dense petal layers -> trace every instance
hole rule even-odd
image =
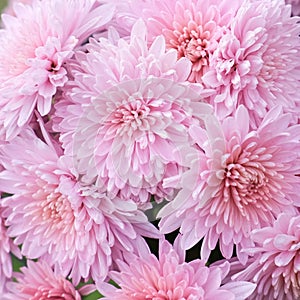
[[[3,300],[13,300],[17,299],[24,300],[44,300],[48,299],[67,300],[81,300],[81,295],[69,281],[62,276],[55,274],[49,265],[43,261],[38,262],[28,261],[28,267],[22,267],[20,272],[14,274],[16,281],[8,283],[8,292],[1,296]]]
[[[205,300],[232,299],[300,299],[299,275],[300,147],[300,99],[298,94],[300,82],[299,38],[300,26],[296,0],[126,0],[11,0],[8,10],[1,17],[0,46],[0,190],[3,194],[0,203],[0,299],[7,292],[8,299],[79,299],[97,288],[109,299]],[[160,240],[159,254],[150,253],[147,243],[152,247],[152,241],[143,237],[158,238],[171,232],[177,235],[173,248],[165,239]],[[28,266],[15,275],[12,271],[11,254],[28,259]],[[191,256],[199,247],[201,259],[192,260]],[[73,285],[91,283],[78,292]],[[157,217],[161,219],[158,230],[155,226]],[[109,285],[111,278],[120,288]]]
[[[293,113],[296,123],[299,115],[299,99],[297,92],[300,83],[299,54],[300,41],[298,37],[300,29],[299,17],[291,17],[291,7],[285,4],[285,0],[264,1],[249,0],[232,2],[221,0],[198,1],[192,0],[174,1],[137,0],[129,2],[128,6],[118,4],[115,19],[116,27],[128,28],[135,18],[143,18],[147,24],[149,41],[153,41],[158,35],[164,35],[167,49],[176,49],[178,58],[185,57],[192,62],[192,69],[188,80],[203,83],[206,87],[215,89],[216,93],[210,97],[211,103],[215,106],[218,117],[223,118],[233,113],[241,103],[249,109],[252,127],[256,128],[263,118],[266,112],[275,105],[280,104],[288,111]],[[294,16],[297,16],[297,1],[293,1]]]
[[[223,0],[203,0],[197,1],[193,0],[175,1],[165,1],[152,0],[148,1],[134,1],[131,11],[126,14],[132,17],[126,19],[123,6],[118,9],[122,12],[116,13],[120,20],[128,24],[136,13],[136,18],[141,17],[146,21],[149,32],[149,40],[152,41],[156,37],[162,34],[166,41],[167,49],[176,49],[178,58],[185,57],[191,61],[192,65],[192,69],[189,77],[189,81],[196,82],[202,82],[202,76],[209,67],[210,57],[218,47],[218,43],[223,33],[230,24],[241,2],[240,0],[229,3]]]
[[[269,300],[267,299],[289,300],[300,299],[299,279],[300,265],[300,255],[299,251],[300,247],[300,219],[299,215],[283,214],[279,215],[277,219],[272,226],[252,231],[251,238],[255,242],[255,247],[244,250],[251,255],[254,255],[247,267],[240,267],[241,271],[233,276],[234,279],[243,280],[249,280],[258,284],[254,294],[248,299]]]
[[[290,17],[291,13],[290,7],[286,5],[283,0],[269,1],[244,1],[238,10],[229,30],[221,37],[218,47],[211,57],[210,64],[211,68],[204,74],[203,81],[207,86],[216,88],[217,92],[211,99],[215,106],[219,119],[232,114],[240,104],[245,105],[249,111],[252,127],[256,127],[260,123],[267,111],[276,105],[282,105],[286,111],[293,112],[296,123],[300,110],[295,110],[297,105],[299,106],[299,98],[297,92],[300,82],[299,53],[300,40],[298,36],[300,31],[299,17]]]
[[[247,255],[240,250],[249,247],[250,243],[249,235],[252,230],[272,224],[280,213],[284,211],[294,212],[299,204],[300,177],[295,175],[300,173],[299,150],[300,144],[299,140],[300,134],[299,125],[289,125],[292,120],[291,114],[283,114],[281,107],[275,107],[265,117],[259,128],[255,131],[249,129],[249,116],[245,107],[240,106],[234,117],[228,117],[221,123],[216,119],[208,118],[206,122],[206,131],[198,127],[191,127],[190,132],[201,151],[195,159],[195,166],[185,173],[181,179],[182,189],[171,203],[160,211],[162,232],[169,232],[181,226],[180,230],[183,235],[183,247],[188,249],[203,238],[202,251],[203,258],[208,258],[210,251],[216,247],[218,241],[223,255],[227,258],[231,257],[234,245],[236,245],[237,255],[242,262],[246,261]],[[173,184],[171,179],[165,183],[168,185]]]
[[[107,186],[108,192],[126,199],[131,198],[143,203],[149,201],[151,194],[159,199],[170,196],[172,191],[162,188],[163,177],[179,174],[186,165],[181,149],[190,145],[187,127],[194,123],[198,123],[202,116],[212,113],[212,108],[207,104],[201,102],[205,92],[200,85],[184,83],[190,71],[190,62],[184,58],[177,60],[176,51],[172,50],[166,52],[163,37],[159,37],[148,47],[144,22],[138,21],[133,27],[130,42],[120,39],[117,46],[107,39],[102,38],[99,42],[94,41],[87,47],[88,53],[78,52],[76,57],[80,63],[73,63],[71,70],[75,80],[70,83],[69,88],[57,104],[53,123],[56,131],[61,132],[60,139],[66,152],[73,156],[75,165],[83,181]]]
[[[1,126],[0,137],[9,140],[16,136],[25,125],[29,123],[35,108],[43,116],[50,112],[53,97],[58,88],[64,86],[68,79],[65,63],[73,56],[74,49],[82,44],[89,35],[98,30],[111,19],[114,7],[110,4],[99,5],[96,0],[73,1],[67,0],[63,2],[48,0],[41,1],[33,0],[31,4],[18,3],[14,5],[14,16],[3,13],[2,18],[4,27],[0,32],[0,58],[1,62],[0,71],[0,94],[0,122]]]
[[[217,267],[209,267],[205,266],[205,262],[201,260],[197,260],[187,263],[182,259],[182,255],[175,250],[167,241],[161,241],[159,249],[159,259],[149,252],[145,251],[139,256],[128,255],[124,261],[118,261],[119,272],[111,272],[111,277],[120,287],[120,289],[107,285],[103,284],[101,289],[107,300],[115,300],[119,299],[130,300],[155,299],[160,300],[166,299],[179,300],[183,299],[190,300],[194,299],[217,300],[225,299],[238,300],[246,299],[253,292],[255,285],[244,281],[229,283],[221,286],[223,278],[226,276],[229,270],[229,264],[225,263]]]
[[[31,130],[26,130],[23,134],[1,148],[1,162],[5,169],[0,174],[0,186],[5,192],[13,195],[2,200],[6,221],[8,236],[15,238],[14,243],[22,246],[21,251],[23,255],[30,259],[42,258],[52,265],[65,276],[69,276],[77,285],[81,278],[93,278],[97,283],[105,279],[114,259],[118,258],[123,251],[136,252],[138,240],[142,240],[141,235],[154,237],[159,235],[155,229],[133,201],[123,201],[118,198],[109,198],[106,193],[92,186],[82,186],[78,181],[77,175],[73,171],[72,160],[64,156],[58,157],[55,149],[38,139]]]

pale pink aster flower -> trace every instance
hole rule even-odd
[[[0,296],[5,290],[5,285],[8,279],[12,278],[12,267],[11,252],[19,258],[21,258],[21,256],[19,248],[14,244],[12,239],[8,236],[7,231],[7,229],[5,225],[5,218],[2,217],[2,213],[3,209],[0,205]]]
[[[92,186],[82,186],[78,181],[78,175],[73,171],[72,159],[64,156],[58,157],[53,146],[46,144],[36,137],[30,129],[24,131],[11,142],[1,147],[1,162],[5,169],[0,174],[0,189],[14,196],[2,199],[2,204],[5,209],[3,213],[6,218],[7,232],[8,236],[13,237],[15,245],[22,245],[21,250],[23,255],[30,259],[42,258],[52,265],[65,276],[69,275],[75,285],[82,279],[93,278],[97,283],[105,279],[114,259],[120,256],[123,251],[135,252],[139,240],[143,240],[142,236],[159,237],[157,231],[153,225],[149,223],[145,214],[138,210],[136,204],[132,201],[123,201],[118,198],[111,199],[102,191]]]
[[[168,196],[171,191],[161,188],[163,177],[177,174],[186,164],[181,148],[189,145],[188,126],[203,114],[212,113],[212,107],[201,101],[205,92],[200,85],[185,82],[191,70],[191,62],[185,58],[178,60],[176,50],[165,51],[165,43],[163,37],[159,37],[148,47],[144,22],[138,21],[133,28],[130,40],[120,39],[117,45],[102,37],[99,42],[93,41],[87,46],[88,53],[77,52],[77,60],[70,70],[74,78],[62,98],[57,104],[54,121],[54,129],[62,134],[60,139],[66,152],[74,157],[74,162],[83,181],[107,186],[108,192],[126,199],[133,198],[145,204],[153,194],[159,198]]]
[[[204,261],[199,259],[189,262],[184,262],[184,254],[179,253],[166,241],[161,241],[159,248],[159,259],[148,251],[139,256],[133,255],[127,255],[124,261],[118,261],[119,271],[110,272],[111,278],[120,286],[120,290],[108,284],[103,284],[100,290],[105,296],[103,299],[112,300],[132,300],[155,299],[159,300],[168,299],[176,300],[183,299],[189,300],[196,299],[210,300],[237,299],[246,299],[255,290],[255,285],[244,281],[229,283],[221,285],[223,279],[229,271],[229,263],[227,262],[217,267],[207,267]]]
[[[114,6],[109,4],[99,6],[97,0],[67,0],[63,1],[57,0],[33,0],[31,5],[17,3],[14,7],[15,16],[3,14],[2,19],[5,28],[0,31],[0,94],[0,136],[8,140],[17,135],[25,125],[29,123],[35,107],[42,117],[50,112],[52,99],[56,92],[58,87],[62,87],[68,79],[65,65],[66,61],[72,57],[74,48],[84,42],[86,38],[110,20],[113,14]]]
[[[236,280],[248,280],[257,284],[257,288],[248,300],[267,300],[271,299],[284,300],[291,300],[300,299],[300,289],[299,285],[300,267],[300,216],[287,214],[284,213],[279,215],[277,219],[272,226],[252,231],[251,238],[255,243],[255,247],[244,250],[249,254],[254,256],[247,268],[243,267],[241,272],[234,275],[232,278]]]
[[[163,233],[172,231],[180,226],[180,231],[183,235],[182,242],[182,247],[188,249],[204,238],[201,250],[202,259],[207,259],[219,240],[220,250],[225,258],[231,258],[235,244],[238,258],[244,264],[247,259],[247,254],[243,253],[242,249],[251,245],[249,237],[251,230],[272,224],[278,215],[283,211],[294,212],[299,204],[300,177],[295,175],[300,172],[300,125],[289,125],[292,119],[291,114],[284,114],[279,106],[273,108],[267,114],[257,130],[249,130],[249,114],[244,106],[240,106],[237,110],[234,117],[228,117],[221,123],[215,118],[211,117],[206,119],[206,130],[196,126],[190,127],[190,133],[200,150],[192,168],[184,174],[181,180],[182,189],[173,201],[163,208],[158,215],[163,218],[160,223],[160,227]],[[174,184],[171,177],[164,185],[168,186]]]
[[[254,128],[258,125],[268,110],[278,104],[282,105],[285,109],[294,113],[297,119],[299,114],[299,108],[295,112],[296,103],[299,103],[298,91],[300,87],[300,57],[299,53],[300,45],[299,35],[300,31],[299,17],[291,17],[291,10],[289,6],[285,5],[284,0],[272,0],[254,1],[250,0],[243,3],[237,13],[227,33],[222,36],[215,52],[210,57],[210,68],[204,75],[202,79],[206,86],[217,89],[216,95],[211,98],[220,119],[232,114],[240,104],[245,105],[250,112],[251,124]]]
[[[1,296],[2,300],[41,300],[51,299],[72,300],[81,300],[81,295],[70,282],[61,275],[55,274],[49,265],[43,261],[35,262],[28,260],[27,263],[28,267],[22,267],[19,272],[15,272],[14,274],[16,281],[7,283],[8,292]]]

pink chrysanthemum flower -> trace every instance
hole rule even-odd
[[[55,274],[49,265],[43,261],[35,262],[27,260],[28,267],[21,267],[21,272],[14,273],[16,282],[10,282],[7,284],[8,292],[1,296],[1,300],[45,300],[49,299],[74,300],[81,300],[81,295],[75,288],[70,281],[66,280],[62,275]]]
[[[291,11],[289,6],[285,5],[284,0],[275,0],[253,1],[249,0],[243,3],[237,13],[227,33],[222,36],[216,50],[210,58],[210,68],[204,75],[202,79],[206,86],[217,89],[216,96],[212,96],[212,101],[220,118],[230,114],[241,104],[246,106],[250,113],[252,126],[256,127],[265,115],[266,111],[278,104],[283,106],[287,110],[293,112],[298,119],[299,109],[295,112],[296,103],[299,103],[298,91],[300,87],[300,57],[299,53],[300,45],[299,35],[300,31],[299,17],[291,17]]]
[[[154,226],[149,223],[145,214],[138,210],[136,204],[132,201],[123,201],[118,198],[108,198],[106,193],[92,186],[82,186],[78,181],[78,175],[73,171],[72,159],[64,156],[58,157],[54,148],[37,139],[29,128],[11,142],[1,147],[1,162],[5,169],[0,174],[0,189],[14,196],[2,199],[2,204],[5,209],[3,213],[6,218],[7,234],[14,239],[15,244],[22,245],[21,250],[23,255],[30,259],[42,258],[52,265],[65,276],[69,275],[75,285],[82,279],[92,278],[98,283],[105,279],[114,259],[120,256],[122,251],[136,252],[136,243],[143,239],[140,235],[155,237],[159,236]]]
[[[247,268],[243,267],[241,272],[233,276],[234,279],[241,280],[248,280],[257,284],[257,288],[248,300],[267,300],[271,299],[284,300],[291,300],[300,299],[300,289],[299,285],[300,267],[300,215],[283,214],[279,215],[277,219],[272,226],[252,231],[251,238],[255,243],[255,247],[244,250],[249,254],[254,256]]]
[[[62,87],[68,79],[65,64],[68,59],[72,57],[74,48],[79,45],[94,32],[111,19],[115,6],[108,4],[99,6],[97,0],[33,0],[31,5],[17,3],[14,7],[15,16],[3,14],[2,19],[5,28],[0,31],[0,58],[1,62],[0,69],[0,137],[8,140],[17,135],[26,124],[28,124],[35,108],[43,116],[49,113],[53,97],[58,87]]]
[[[125,257],[125,261],[118,261],[119,271],[110,273],[111,277],[120,287],[120,289],[114,287],[108,284],[103,284],[101,291],[105,296],[103,299],[112,300],[132,300],[155,299],[159,300],[168,299],[176,300],[183,299],[190,300],[194,299],[217,300],[226,299],[239,300],[246,299],[255,290],[255,285],[244,281],[229,283],[221,286],[223,279],[229,271],[229,263],[225,262],[224,264],[217,267],[207,267],[204,261],[198,259],[188,263],[184,262],[184,254],[176,252],[167,241],[161,241],[159,248],[159,259],[148,251],[145,250],[140,256],[128,255]]]
[[[165,37],[167,49],[176,49],[179,57],[187,57],[192,63],[192,69],[189,78],[190,81],[202,82],[202,76],[206,71],[209,65],[210,57],[218,47],[218,43],[223,33],[229,25],[242,1],[238,0],[229,2],[224,0],[191,0],[175,1],[171,0],[165,1],[153,0],[155,1],[145,1],[145,9],[140,11],[136,10],[136,14],[140,16],[146,21],[149,32],[149,40],[153,40],[157,36],[162,34]],[[141,2],[140,0],[135,2]]]
[[[11,253],[12,253],[18,257],[21,258],[20,252],[19,248],[15,245],[8,235],[7,233],[7,229],[5,225],[5,218],[2,217],[2,213],[3,209],[0,205],[0,296],[5,290],[5,284],[8,279],[12,277],[12,266]]]
[[[200,86],[184,82],[190,72],[191,64],[185,57],[177,61],[176,50],[166,52],[163,36],[158,37],[148,49],[144,22],[138,21],[133,28],[129,42],[120,38],[117,45],[103,38],[99,42],[93,41],[87,47],[88,53],[78,52],[76,57],[78,62],[72,65],[71,72],[74,78],[64,96],[57,104],[54,122],[55,131],[61,132],[61,140],[67,153],[72,155],[83,181],[107,186],[108,192],[126,199],[133,198],[142,203],[147,202],[152,194],[161,198],[171,193],[167,189],[163,189],[161,185],[164,177],[177,174],[185,164],[185,159],[181,152],[181,147],[189,145],[188,126],[196,121],[196,116],[213,112],[208,104],[200,103],[203,91]]]
[[[276,107],[267,114],[257,130],[249,130],[249,116],[245,106],[239,106],[234,117],[228,117],[221,123],[212,117],[206,119],[206,131],[196,126],[190,127],[190,133],[200,150],[192,168],[183,175],[182,182],[182,189],[173,201],[163,208],[160,214],[162,218],[160,225],[162,232],[170,232],[181,226],[180,231],[183,235],[182,246],[187,249],[191,247],[204,237],[201,253],[203,259],[207,259],[219,240],[220,250],[225,258],[230,258],[235,244],[238,257],[244,264],[248,256],[240,250],[251,245],[249,234],[254,229],[272,224],[278,215],[284,211],[294,212],[299,204],[300,177],[295,175],[300,172],[300,125],[289,125],[292,119],[291,114],[284,114],[280,107]],[[171,178],[165,185],[173,185]]]

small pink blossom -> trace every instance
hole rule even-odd
[[[257,284],[257,287],[254,292],[249,298],[249,300],[266,300],[270,299],[287,300],[294,300],[300,298],[299,278],[300,272],[300,230],[300,219],[299,215],[282,214],[279,215],[277,219],[272,226],[252,231],[251,238],[255,243],[255,247],[251,248],[245,249],[247,253],[254,256],[250,263],[246,267],[240,267],[241,271],[232,277],[236,280],[248,280]]]
[[[9,143],[1,147],[1,162],[5,169],[0,174],[0,189],[12,195],[1,200],[4,210],[3,214],[6,219],[7,235],[14,238],[14,243],[21,246],[21,253],[29,259],[35,259],[42,258],[65,276],[69,276],[74,284],[78,284],[81,278],[87,279],[92,278],[97,283],[105,279],[114,259],[120,257],[122,252],[135,252],[137,243],[142,240],[142,236],[159,237],[158,231],[148,222],[147,218],[137,207],[133,201],[123,201],[117,197],[109,198],[104,190],[98,189],[92,185],[82,186],[78,180],[78,175],[74,171],[71,158],[64,156],[58,157],[54,147],[46,144],[35,136],[31,130],[27,129],[19,136]]]
[[[45,300],[49,299],[74,300],[81,300],[81,295],[70,282],[61,275],[55,274],[49,265],[43,261],[35,262],[28,260],[27,263],[28,267],[22,267],[20,272],[14,273],[16,281],[7,283],[8,292],[1,296],[1,299],[6,300],[16,300],[14,299],[23,300]]]
[[[223,279],[229,271],[229,263],[225,263],[217,267],[207,267],[204,261],[198,259],[188,263],[184,262],[184,254],[177,253],[167,241],[161,241],[159,248],[159,259],[148,251],[145,251],[139,256],[127,254],[124,261],[118,261],[119,271],[110,272],[111,278],[120,286],[120,290],[108,284],[103,284],[100,290],[105,296],[103,299],[112,300],[132,300],[155,299],[160,300],[167,299],[178,300],[183,299],[190,300],[194,299],[217,300],[225,299],[236,300],[248,299],[247,297],[253,292],[255,285],[244,281],[229,283],[221,285]]]
[[[170,232],[179,227],[182,234],[182,246],[188,249],[204,238],[201,251],[202,259],[207,259],[218,242],[222,253],[225,258],[231,258],[235,244],[238,257],[243,264],[247,259],[247,255],[241,250],[252,245],[249,237],[251,230],[271,225],[282,211],[294,212],[299,204],[300,177],[296,176],[300,170],[300,125],[289,125],[292,119],[291,114],[283,114],[281,107],[275,107],[267,114],[257,130],[250,130],[248,112],[244,106],[239,106],[234,117],[226,117],[222,123],[211,117],[206,118],[206,130],[196,126],[190,127],[190,133],[200,150],[195,158],[193,167],[183,175],[181,181],[182,189],[174,199],[158,213],[161,218],[160,226],[163,233]],[[173,185],[179,180],[170,178],[164,182],[166,186]]]
[[[97,5],[97,0],[67,0],[63,1],[55,0],[33,0],[31,6],[20,3],[14,5],[15,16],[3,14],[2,19],[4,27],[0,33],[0,94],[0,134],[1,138],[9,140],[17,135],[25,125],[29,123],[33,112],[35,108],[43,116],[49,113],[53,98],[58,88],[64,86],[68,79],[65,63],[73,56],[74,48],[81,45],[89,35],[98,30],[111,19],[114,9],[111,4]]]

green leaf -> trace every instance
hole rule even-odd
[[[104,297],[97,291],[96,291],[91,294],[87,296],[83,296],[82,299],[85,300],[96,300]]]
[[[21,267],[26,266],[26,260],[25,258],[21,259],[21,260],[16,257],[12,254],[11,253],[13,267],[13,271],[15,272],[19,272]]]
[[[94,300],[99,299],[104,297],[97,291],[94,292],[86,296],[82,296],[82,299],[85,300]],[[94,281],[90,280],[87,282],[80,282],[76,287],[77,291],[78,290],[82,287],[88,284],[92,284],[93,282]]]
[[[95,300],[105,297],[102,295],[97,291],[95,291],[95,292],[87,296],[83,296],[82,299],[85,300]],[[108,282],[117,288],[121,288],[112,280],[110,280],[110,281]],[[81,284],[77,287],[80,287],[84,285],[85,284]]]

